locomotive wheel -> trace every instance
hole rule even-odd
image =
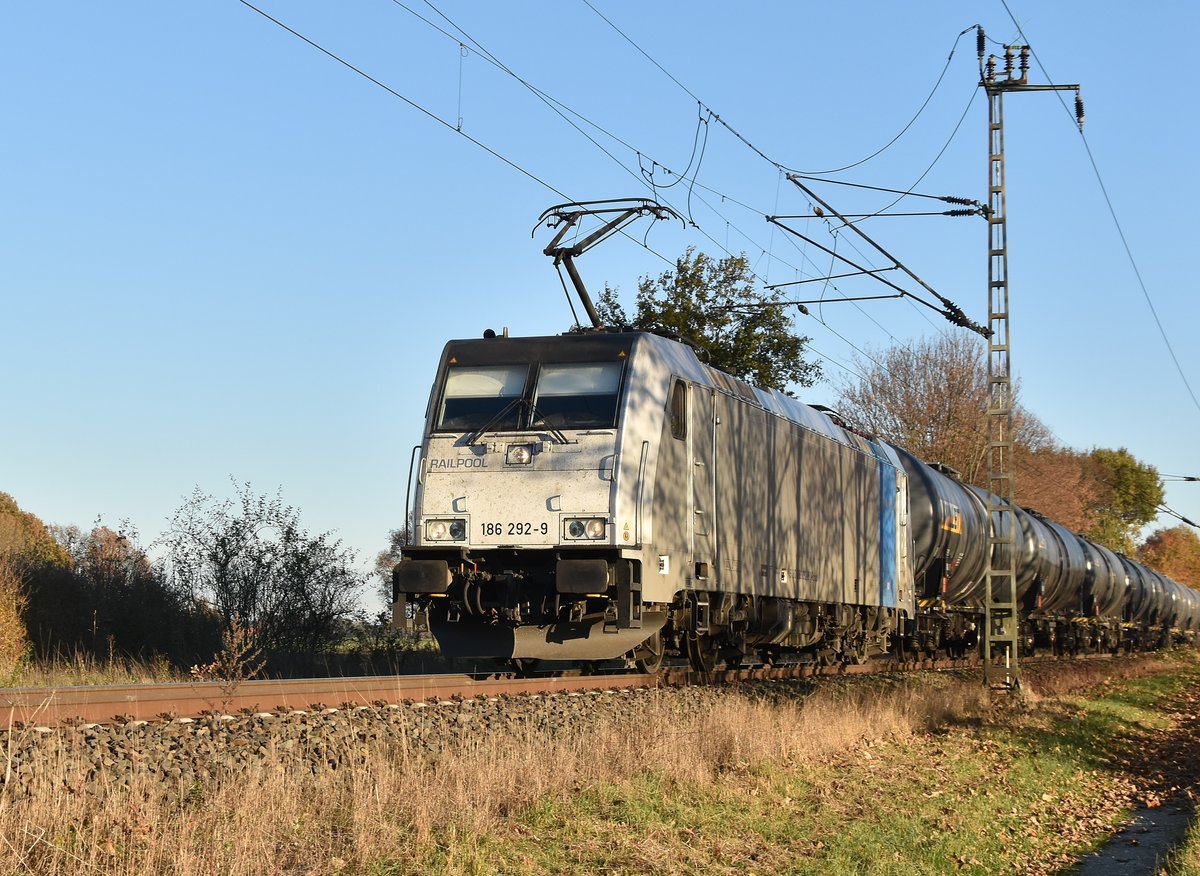
[[[658,672],[662,665],[664,657],[664,642],[660,631],[656,631],[653,635],[634,649],[634,660],[636,669],[640,672],[648,674],[654,674]]]
[[[719,668],[723,662],[720,656],[720,650],[714,638],[710,635],[690,633],[686,636],[686,645],[689,662],[694,670],[701,672],[712,672]]]

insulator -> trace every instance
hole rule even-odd
[[[1005,46],[1005,72],[1007,78],[1012,78],[1013,66],[1013,54],[1011,46]]]
[[[981,63],[985,52],[985,35],[982,26],[977,25],[976,29],[977,55]]]
[[[1027,78],[1029,67],[1029,46],[1022,46],[1020,53],[1020,64],[1021,78],[1023,79]]]
[[[942,196],[940,199],[947,203],[967,205],[971,205],[972,200],[964,197],[954,196]]]
[[[958,209],[954,210],[945,211],[944,215],[951,217],[960,217],[977,215],[977,211],[973,209]]]
[[[990,55],[986,64],[986,68],[985,79],[989,81],[994,80],[995,66],[995,55]]]
[[[1085,115],[1084,110],[1084,106],[1081,94],[1077,91],[1075,98],[1075,105],[1076,117],[1078,126],[1082,129],[1084,122]]]

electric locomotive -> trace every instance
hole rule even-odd
[[[894,448],[839,427],[828,416],[781,393],[763,390],[701,363],[690,347],[652,333],[598,331],[537,338],[488,337],[448,343],[438,369],[415,473],[412,539],[394,573],[396,616],[402,620],[410,603],[448,655],[581,661],[628,657],[649,669],[667,652],[685,652],[700,669],[740,661],[749,655],[772,660],[805,653],[820,659],[860,659],[887,649],[890,637],[916,614],[908,516],[907,475]]]

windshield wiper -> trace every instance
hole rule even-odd
[[[571,443],[562,431],[546,422],[544,416],[537,409],[533,402],[524,398],[516,398],[489,419],[485,424],[464,437],[461,441],[468,446],[476,444],[482,435],[493,430],[493,427],[516,408],[526,408],[529,413],[529,429],[533,430],[539,428],[533,424],[540,417],[543,421],[543,428],[555,442],[565,445]]]
[[[537,428],[535,424],[538,419],[541,420],[545,429],[551,436],[557,442],[565,445],[570,443],[564,434],[557,428],[550,425],[544,414],[540,413],[532,401],[528,401],[528,405],[530,416],[530,429]]]
[[[466,445],[474,445],[484,433],[491,431],[493,427],[514,409],[526,403],[523,397],[517,397],[494,415],[483,425],[462,439]]]

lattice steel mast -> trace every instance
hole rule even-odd
[[[1020,687],[1018,651],[1020,634],[1017,611],[1016,558],[1021,536],[1015,512],[1015,486],[1013,468],[1013,423],[1010,301],[1008,275],[1003,116],[1003,95],[1007,92],[1032,91],[1076,91],[1076,121],[1082,129],[1083,111],[1078,85],[1032,85],[1028,83],[1029,46],[1004,45],[1004,69],[997,75],[995,56],[989,56],[985,64],[985,37],[982,27],[977,28],[977,45],[980,67],[980,83],[988,95],[989,180],[988,243],[989,255],[989,401],[988,405],[989,439],[988,449],[991,531],[988,569],[985,580],[984,631],[985,683],[991,687],[1017,691]],[[1019,53],[1019,68],[1014,70],[1014,52]],[[998,665],[991,662],[996,657],[1002,658]]]

